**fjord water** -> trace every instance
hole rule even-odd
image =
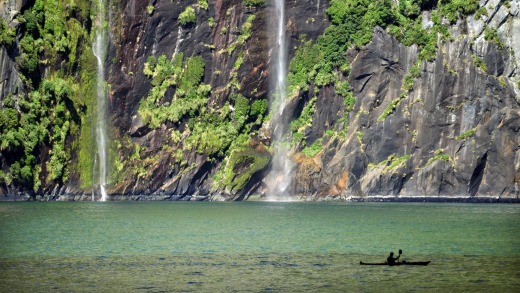
[[[428,291],[515,292],[520,284],[520,205],[497,204],[309,203],[250,202],[239,203],[193,202],[78,202],[0,203],[0,292],[81,291],[126,292],[177,292],[182,291],[205,292],[243,291],[324,292],[351,291],[357,292],[406,291]],[[396,251],[403,248],[403,258],[410,260],[432,260],[431,265],[424,267],[359,266],[359,261],[379,262],[385,259],[390,250]]]

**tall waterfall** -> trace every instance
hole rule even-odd
[[[268,199],[273,200],[278,200],[289,197],[291,194],[290,186],[291,182],[291,172],[293,164],[288,155],[287,144],[283,143],[285,131],[287,127],[288,120],[284,112],[285,107],[287,103],[287,90],[286,86],[287,68],[287,58],[288,52],[285,31],[285,0],[274,0],[274,13],[271,13],[272,17],[271,23],[273,27],[270,41],[270,45],[274,59],[273,65],[274,72],[271,78],[270,91],[270,101],[273,108],[271,130],[272,128],[273,156],[271,173],[266,177],[266,182],[269,189]]]
[[[97,150],[97,158],[94,164],[94,170],[93,174],[98,174],[99,190],[101,194],[101,201],[105,201],[107,197],[106,187],[107,181],[107,145],[106,116],[107,94],[105,84],[105,69],[104,62],[106,57],[107,37],[107,26],[105,23],[105,4],[103,0],[98,0],[97,20],[96,24],[97,28],[95,41],[93,45],[93,52],[97,60],[97,83],[96,90],[97,94],[96,101],[96,109],[95,134]]]

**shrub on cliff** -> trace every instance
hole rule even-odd
[[[265,0],[244,0],[243,2],[246,7],[259,7],[265,5]]]
[[[196,22],[196,16],[195,11],[192,6],[188,6],[179,16],[179,23],[183,26],[187,26]]]
[[[12,44],[16,36],[16,33],[14,29],[9,27],[5,21],[6,20],[0,19],[0,45],[9,46]]]

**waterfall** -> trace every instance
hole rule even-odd
[[[101,196],[101,201],[105,201],[107,197],[106,189],[107,179],[107,143],[106,118],[106,102],[107,96],[105,84],[105,69],[104,62],[106,57],[107,37],[107,26],[105,23],[105,5],[103,0],[98,0],[97,21],[96,25],[97,27],[95,41],[93,45],[93,52],[97,60],[97,81],[96,90],[97,94],[96,99],[96,106],[95,135],[97,150],[97,157],[94,161],[94,169],[98,168],[98,179]]]
[[[278,200],[286,198],[291,195],[290,187],[291,181],[291,172],[293,164],[288,155],[286,144],[283,143],[285,131],[287,127],[288,120],[284,112],[287,101],[286,79],[287,75],[287,58],[288,52],[285,31],[285,0],[273,0],[275,10],[272,14],[272,37],[270,40],[270,45],[274,58],[274,72],[271,78],[270,91],[270,103],[273,109],[272,114],[272,139],[273,149],[272,168],[270,173],[266,179],[266,183],[269,189],[268,199],[273,200]]]
[[[182,36],[182,28],[183,27],[179,26],[177,34],[177,38],[174,51],[174,57],[179,51],[179,47],[182,41],[183,41]]]

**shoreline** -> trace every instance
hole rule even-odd
[[[427,203],[506,203],[511,204],[520,203],[520,197],[482,196],[475,197],[463,196],[386,196],[376,195],[362,197],[358,196],[340,197],[333,197],[299,196],[287,197],[281,200],[266,199],[265,197],[255,196],[250,197],[244,202],[319,202],[380,202],[417,203],[422,202]],[[190,196],[160,195],[108,195],[107,201],[203,201],[226,201],[218,196],[202,196],[198,195]],[[91,196],[93,195],[66,195],[44,196],[33,198],[28,195],[13,195],[9,196],[3,195],[0,198],[0,202],[42,201],[100,201],[101,195]]]

